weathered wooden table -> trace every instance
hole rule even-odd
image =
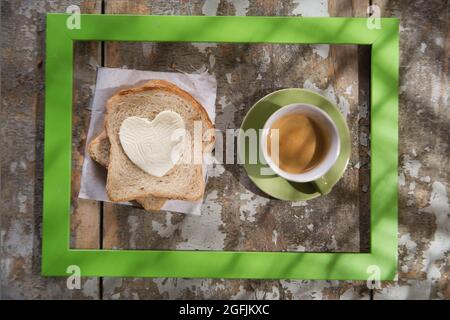
[[[348,0],[310,1],[243,1],[239,0],[143,1],[108,0],[72,1],[10,1],[1,2],[2,34],[2,150],[1,298],[80,298],[111,299],[206,298],[309,299],[450,298],[449,270],[450,224],[448,195],[449,169],[449,151],[448,64],[449,58],[448,1],[352,1]],[[378,5],[382,16],[401,17],[400,149],[399,256],[398,281],[383,283],[381,290],[369,290],[364,282],[332,281],[266,281],[244,280],[94,278],[83,279],[81,290],[68,290],[64,278],[44,278],[40,276],[40,232],[42,208],[43,120],[43,77],[45,14],[49,12],[64,12],[70,4],[79,4],[82,13],[117,14],[238,15],[367,16],[368,4]],[[370,115],[369,99],[370,51],[365,46],[196,44],[83,42],[76,44],[73,126],[73,167],[72,248],[170,249],[287,251],[366,252],[370,249],[369,231]],[[218,82],[216,127],[221,130],[238,128],[245,114],[252,104],[267,93],[286,87],[305,87],[322,93],[335,102],[344,113],[352,133],[352,154],[346,174],[329,196],[306,202],[285,202],[269,198],[254,187],[239,165],[219,165],[209,168],[210,175],[201,217],[164,212],[147,212],[134,208],[77,199],[96,71],[98,66],[191,73],[207,71],[215,76]]]

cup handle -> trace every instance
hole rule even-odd
[[[327,181],[325,177],[323,176],[317,179],[318,180],[313,181],[313,183],[315,187],[322,195],[326,195],[327,194],[331,191],[332,187]]]

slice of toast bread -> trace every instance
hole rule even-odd
[[[88,152],[92,159],[100,164],[106,168],[107,168],[109,163],[109,159],[110,143],[105,131],[102,131],[99,135],[92,140],[91,141],[88,146]]]
[[[107,182],[106,187],[108,195],[112,201],[128,201],[139,198],[144,198],[150,196],[173,199],[193,201],[197,200],[203,196],[205,185],[202,170],[202,164],[179,162],[163,177],[156,177],[146,173],[129,160],[120,143],[119,134],[120,126],[125,119],[132,116],[140,117],[152,120],[161,112],[165,110],[170,110],[179,114],[184,120],[186,129],[192,138],[194,135],[194,121],[200,121],[203,129],[203,151],[214,143],[214,137],[212,133],[213,125],[204,108],[188,93],[168,81],[160,80],[152,80],[139,87],[120,91],[109,99],[106,106],[105,124],[106,132],[110,142],[110,147]],[[191,150],[193,150],[193,140],[191,140]]]
[[[88,146],[88,152],[91,158],[106,168],[108,167],[109,159],[110,143],[105,131],[102,131],[99,135],[90,142]],[[161,210],[167,199],[150,196],[143,198],[137,198],[136,201],[138,203],[147,211],[156,211]]]

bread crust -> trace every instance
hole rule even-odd
[[[137,202],[147,211],[159,211],[163,207],[165,203],[168,199],[164,198],[154,197],[156,196],[150,196],[152,197],[141,198],[137,198],[136,201]]]
[[[92,159],[97,162],[103,166],[107,168],[108,167],[108,163],[109,161],[98,156],[96,151],[96,147],[100,144],[101,144],[101,140],[108,139],[105,129],[100,134],[91,141],[88,146],[88,152]]]
[[[141,92],[155,90],[164,90],[170,93],[175,94],[186,100],[200,113],[203,123],[206,125],[207,129],[214,129],[213,124],[204,108],[192,95],[173,84],[164,80],[151,80],[139,87],[121,90],[119,91],[109,99],[106,104],[106,112],[105,121],[106,135],[108,135],[108,117],[115,102],[119,97]],[[134,199],[152,196],[160,198],[168,198],[167,194],[161,193],[156,190],[150,193],[145,192],[131,196],[120,197],[113,194],[107,183],[106,190],[109,197],[112,201],[119,202],[134,200]],[[188,196],[171,196],[170,199],[179,200],[196,201],[203,197],[205,186],[204,178],[200,179],[198,188],[193,193]],[[199,175],[203,178],[202,165],[194,165],[195,175]],[[215,136],[212,135],[206,145],[212,145],[215,140]],[[108,167],[108,171],[110,171],[112,166],[112,161],[109,161]]]

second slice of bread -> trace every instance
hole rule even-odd
[[[105,131],[102,131],[99,135],[90,142],[88,146],[88,151],[91,157],[97,162],[106,168],[107,168],[109,163],[109,159],[110,143]],[[137,198],[136,200],[145,210],[149,211],[156,210],[160,210],[165,203],[167,199],[158,197],[148,196],[149,197]]]
[[[194,137],[194,121],[201,121],[203,130],[213,129],[212,123],[204,109],[191,95],[169,82],[161,80],[152,80],[140,87],[121,91],[108,100],[106,108],[105,127],[111,145],[109,156],[107,183],[106,187],[108,195],[112,201],[126,201],[151,196],[174,199],[194,201],[202,197],[204,192],[204,180],[202,170],[202,164],[186,163],[178,163],[164,176],[159,178],[146,173],[129,160],[123,150],[119,140],[119,130],[122,123],[126,118],[133,116],[145,118],[152,120],[162,111],[169,110],[176,112],[184,119],[185,126],[191,137]],[[207,135],[203,144],[210,147],[214,141],[214,135]]]

